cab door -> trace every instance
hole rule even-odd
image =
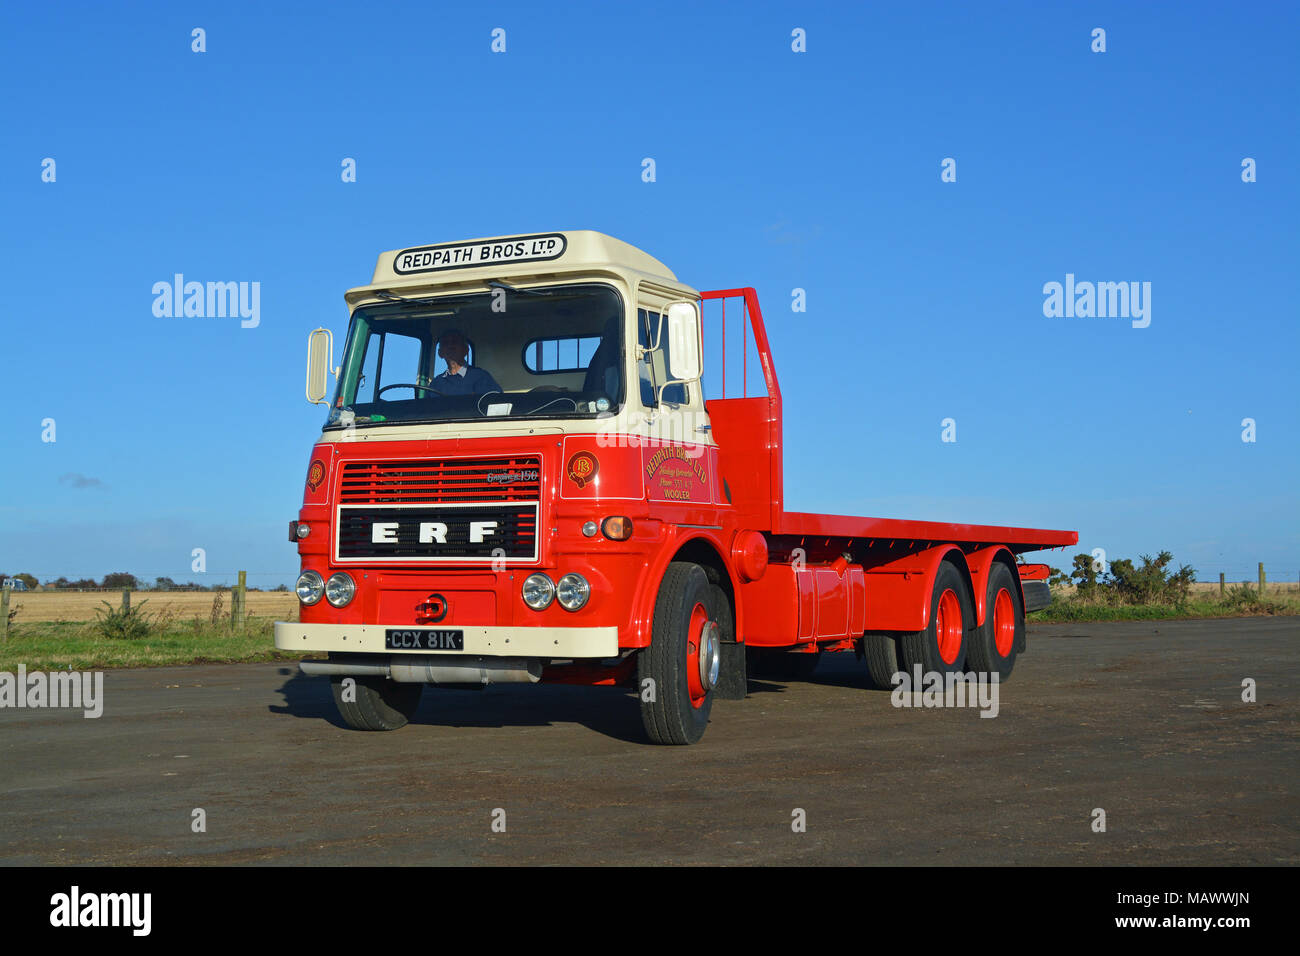
[[[642,450],[642,471],[649,500],[667,503],[692,504],[712,504],[715,498],[716,451],[700,382],[672,382],[669,372],[671,346],[661,326],[664,322],[662,311],[668,300],[643,299],[638,303],[636,324],[637,328],[636,375],[632,390],[645,415],[644,444]]]

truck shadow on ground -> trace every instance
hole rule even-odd
[[[424,725],[462,729],[531,726],[541,727],[575,722],[597,733],[622,741],[645,742],[637,702],[632,692],[621,688],[552,685],[525,686],[493,685],[480,690],[426,686],[419,707],[409,723],[412,728]],[[337,713],[329,681],[284,668],[280,674],[290,677],[278,689],[285,702],[267,707],[272,714],[322,720],[337,728],[351,730]]]
[[[329,681],[307,676],[296,667],[280,667],[277,672],[281,676],[289,678],[276,690],[284,699],[283,704],[269,706],[268,711],[273,714],[313,719],[323,719],[335,726],[342,728],[347,726],[339,716],[332,697]]]
[[[821,685],[850,688],[857,690],[875,690],[869,686],[866,671],[866,664],[850,652],[839,652],[823,654],[812,677],[809,682]]]
[[[604,736],[626,742],[645,743],[645,737],[635,692],[624,688],[574,686],[558,684],[541,684],[530,686],[494,685],[480,690],[427,686],[409,726],[427,725],[454,728],[494,728],[528,726],[542,727],[574,722]],[[283,667],[277,673],[287,678],[277,690],[284,702],[267,706],[270,714],[322,721],[342,730],[351,730],[336,711],[329,680],[305,675],[295,668]],[[750,679],[747,690],[749,696],[787,692],[788,684],[779,681]],[[744,701],[717,700],[713,706],[727,708],[744,705]]]

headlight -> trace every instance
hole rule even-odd
[[[309,524],[305,522],[297,522],[295,530],[296,537],[299,539],[304,539],[308,537],[311,532],[311,528]]]
[[[296,583],[295,590],[300,602],[306,605],[312,605],[318,602],[324,593],[325,585],[322,576],[313,569],[302,572]]]
[[[555,586],[547,575],[540,573],[536,573],[529,576],[523,584],[522,595],[525,604],[535,610],[542,610],[550,605],[555,595]]]
[[[330,604],[336,607],[344,607],[352,600],[355,594],[355,584],[352,578],[345,573],[340,572],[331,576],[325,585],[325,592],[326,598]]]
[[[561,606],[570,611],[576,611],[582,608],[587,602],[590,596],[590,586],[586,579],[575,573],[570,573],[563,576],[559,581],[556,587],[556,596]]]

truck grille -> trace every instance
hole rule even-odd
[[[540,459],[536,456],[515,456],[506,458],[384,461],[353,461],[344,463],[340,483],[340,504],[453,503],[535,501],[540,499]]]
[[[339,508],[336,559],[340,561],[449,561],[473,559],[537,560],[537,502],[524,503],[405,505],[400,506],[344,505]]]

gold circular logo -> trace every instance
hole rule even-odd
[[[599,465],[595,456],[589,452],[583,451],[574,454],[569,460],[567,466],[567,475],[579,488],[583,488],[586,484],[593,480],[598,471]]]
[[[323,481],[325,476],[325,469],[323,463],[319,460],[314,460],[310,466],[307,481],[307,486],[314,493]]]

